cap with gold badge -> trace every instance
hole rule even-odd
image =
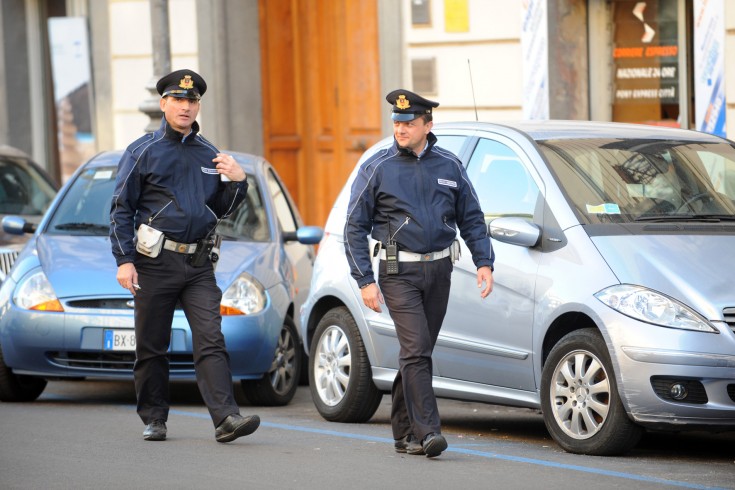
[[[386,100],[393,105],[391,118],[395,121],[403,122],[410,121],[425,114],[432,114],[432,109],[439,106],[438,102],[432,101],[410,91],[403,89],[399,89],[391,92],[386,96]]]
[[[199,100],[205,92],[207,88],[206,83],[202,77],[194,71],[186,69],[182,69],[173,72],[161,78],[156,84],[156,88],[161,97],[170,96],[180,98],[185,98]]]

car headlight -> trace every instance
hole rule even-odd
[[[266,295],[265,290],[261,283],[247,273],[242,273],[227,289],[223,294],[219,312],[224,316],[233,315],[249,315],[257,313],[263,310],[266,304]]]
[[[48,280],[43,271],[39,270],[23,278],[16,287],[13,297],[14,303],[21,308],[29,310],[44,311],[63,312],[64,310]]]
[[[688,307],[668,297],[644,287],[624,284],[609,287],[595,294],[598,299],[608,306],[625,315],[638,320],[664,327],[712,333],[719,333],[716,329],[694,311]]]

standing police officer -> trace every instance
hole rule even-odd
[[[345,229],[345,247],[352,275],[360,288],[364,304],[377,312],[381,312],[380,303],[385,303],[393,320],[400,346],[399,369],[392,388],[391,422],[396,452],[436,457],[448,447],[441,433],[440,420],[432,384],[432,353],[447,309],[457,226],[477,268],[477,283],[483,298],[491,293],[493,282],[492,271],[494,255],[478,199],[461,163],[454,154],[434,145],[438,140],[432,132],[432,109],[440,104],[401,88],[388,94],[385,99],[393,105],[392,114],[395,141],[391,148],[376,153],[361,166],[352,187]],[[372,269],[368,238],[370,234],[379,242],[372,255],[380,255],[378,288]]]
[[[200,99],[207,87],[203,77],[190,70],[179,70],[164,76],[156,85],[164,118],[159,129],[138,139],[128,147],[119,163],[115,191],[112,199],[110,232],[112,251],[118,266],[117,281],[135,296],[136,358],[134,372],[138,414],[146,426],[143,440],[165,441],[169,404],[169,367],[168,354],[173,316],[177,303],[181,303],[192,332],[194,362],[198,386],[215,426],[215,437],[218,442],[228,442],[256,431],[260,422],[258,415],[242,417],[234,397],[229,358],[221,328],[220,304],[222,293],[216,284],[213,265],[205,254],[204,261],[192,260],[207,242],[219,221],[233,212],[243,200],[248,186],[245,173],[231,156],[221,153],[199,134],[199,124],[195,121],[200,107]],[[136,251],[136,229],[140,238],[143,231],[152,229],[163,234],[160,251],[145,254]]]

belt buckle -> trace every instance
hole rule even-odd
[[[179,253],[185,253],[188,251],[188,247],[187,244],[183,244],[179,243],[181,244],[177,244],[176,251]]]
[[[423,255],[423,261],[431,261],[432,255],[434,254],[430,253],[427,253]]]

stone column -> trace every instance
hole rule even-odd
[[[150,117],[149,125],[145,128],[145,132],[153,132],[160,126],[163,115],[160,109],[160,97],[155,87],[156,82],[171,71],[171,56],[169,27],[168,0],[149,0],[150,4],[152,41],[153,77],[145,87],[152,94],[150,98],[141,103],[139,109]]]

